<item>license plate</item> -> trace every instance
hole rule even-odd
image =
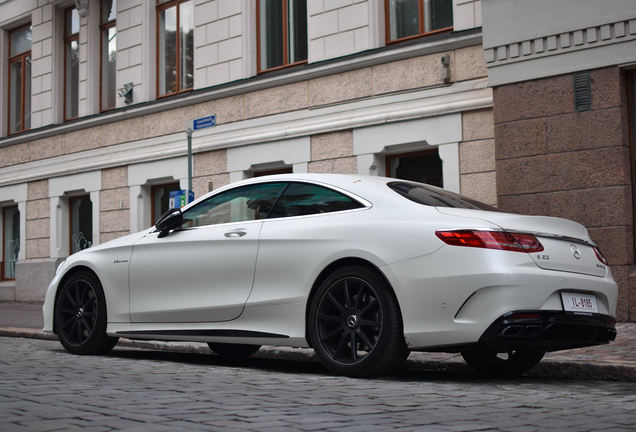
[[[562,292],[561,295],[564,308],[565,312],[582,313],[598,313],[598,309],[596,297],[593,295],[589,295],[573,293]]]

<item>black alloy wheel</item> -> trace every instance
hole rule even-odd
[[[392,372],[404,362],[409,352],[404,341],[402,321],[397,300],[387,283],[375,272],[363,267],[348,267],[336,271],[321,284],[312,303],[310,313],[310,336],[315,352],[324,365],[336,374],[351,376],[364,376],[386,374]]]
[[[55,312],[56,331],[61,343],[67,351],[76,354],[104,354],[108,352],[116,345],[118,338],[114,337],[109,337],[106,333],[107,318],[105,297],[99,280],[90,272],[82,271],[71,276],[62,286],[58,297]]]
[[[465,351],[460,353],[465,361],[474,369],[479,372],[496,375],[511,376],[520,375],[536,366],[542,359],[546,352],[545,350],[522,349],[520,350],[499,351],[487,350]]]
[[[207,344],[211,350],[215,353],[221,357],[228,358],[241,358],[250,356],[258,352],[262,345],[229,344],[225,343],[211,343],[211,342]]]

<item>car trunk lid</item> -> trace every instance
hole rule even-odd
[[[544,247],[543,251],[529,254],[536,264],[541,268],[548,270],[556,270],[604,277],[607,273],[607,267],[597,257],[593,244],[585,227],[578,223],[564,219],[539,216],[526,216],[495,212],[443,207],[437,207],[439,213],[455,216],[460,216],[487,221],[498,226],[507,231],[534,234]]]

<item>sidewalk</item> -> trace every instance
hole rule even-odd
[[[527,373],[528,376],[548,378],[597,379],[631,382],[636,382],[636,323],[618,323],[617,327],[618,339],[607,345],[548,353],[537,367]],[[30,303],[0,302],[0,337],[15,337],[56,340],[55,336],[43,333],[42,304]],[[413,352],[403,367],[407,368],[438,371],[471,372],[472,370],[463,360],[459,354],[435,353],[419,353]],[[206,354],[211,353],[205,343],[166,342],[154,341],[134,341],[122,338],[117,345],[135,348]],[[298,361],[318,361],[311,349],[300,349],[264,347],[253,357],[262,358],[275,358]]]

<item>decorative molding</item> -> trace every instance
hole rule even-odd
[[[259,118],[223,125],[198,132],[193,139],[193,153],[308,136],[314,134],[350,129],[492,107],[492,90],[488,86],[488,80],[484,78],[438,88],[410,92],[331,106],[318,109],[300,111]],[[0,169],[0,186],[23,183],[48,178],[183,156],[187,154],[184,132],[170,135],[61,156],[8,167]]]
[[[636,19],[614,23],[546,36],[485,49],[485,56],[487,67],[492,68],[503,65],[563,54],[567,52],[573,52],[636,40]]]

